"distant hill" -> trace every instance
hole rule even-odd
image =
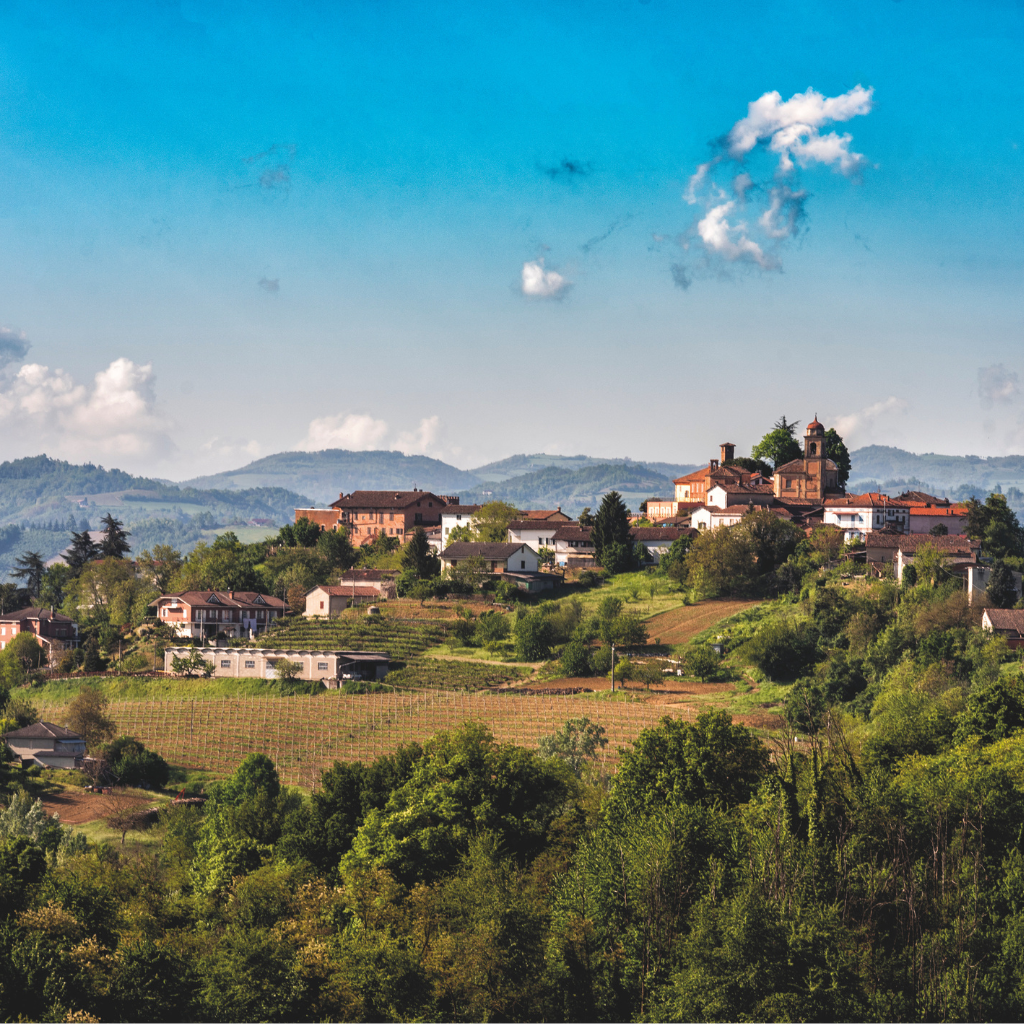
[[[253,540],[276,531],[280,524],[293,520],[296,505],[309,505],[310,498],[283,488],[261,487],[234,491],[193,489],[90,464],[76,465],[42,456],[0,463],[0,580],[7,575],[16,557],[27,551],[38,551],[46,560],[62,552],[69,545],[71,529],[99,528],[101,518],[110,511],[131,531],[130,543],[136,552],[158,543],[169,543],[183,551],[191,550],[200,539],[209,539],[226,529],[234,529],[242,539]]]
[[[540,454],[520,454],[470,470],[478,478],[490,482],[500,482],[548,468],[555,468],[573,471],[599,465],[636,465],[672,479],[690,472],[698,467],[694,464],[676,464],[660,462],[635,462],[629,458],[620,459],[596,458],[583,455],[571,456]]]
[[[948,493],[952,497],[965,497],[969,493],[987,494],[998,488],[1005,492],[1024,489],[1024,455],[984,458],[977,456],[951,456],[932,453],[917,454],[893,447],[873,445],[851,452],[852,469],[849,488],[856,491],[864,483],[876,483],[886,490],[885,483],[891,481],[897,484],[914,482],[940,494]]]
[[[239,469],[185,481],[182,485],[203,489],[235,490],[258,487],[278,487],[306,494],[315,502],[326,504],[337,499],[340,493],[361,489],[410,489],[414,486],[442,494],[452,494],[479,487],[482,481],[474,474],[425,456],[409,456],[397,451],[350,451],[342,449],[330,449],[317,452],[284,452],[255,461]]]
[[[587,506],[596,509],[605,494],[612,490],[618,491],[628,506],[635,510],[641,500],[650,497],[670,497],[674,487],[668,477],[645,468],[639,462],[615,465],[601,464],[574,470],[553,466],[487,486],[483,491],[462,497],[464,503],[503,500],[522,508],[554,508],[561,506],[563,511],[574,516]]]

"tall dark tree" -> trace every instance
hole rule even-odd
[[[1018,593],[1012,572],[1008,566],[1001,562],[997,562],[994,566],[986,589],[986,593],[989,599],[996,608],[1006,609],[1012,607],[1018,599]]]
[[[419,579],[425,579],[440,575],[440,561],[437,555],[430,547],[425,530],[421,527],[416,527],[402,554],[402,565],[404,570],[408,572],[414,572]]]
[[[45,563],[40,553],[36,552],[26,552],[15,560],[16,568],[11,570],[10,575],[15,578],[23,580],[25,588],[33,595],[37,596],[41,593],[43,576],[46,570]]]
[[[839,486],[844,488],[849,478],[852,465],[850,454],[842,438],[834,428],[829,428],[825,434],[825,456],[835,462],[839,472]]]
[[[101,519],[104,537],[99,547],[103,558],[122,558],[132,550],[126,538],[131,535],[124,530],[122,522],[114,517],[112,513],[109,513]]]
[[[594,545],[596,561],[603,566],[602,553],[616,543],[631,551],[628,512],[618,492],[613,490],[606,494],[595,518],[592,533],[592,541]]]
[[[92,539],[87,528],[80,532],[72,532],[72,544],[65,553],[65,560],[74,575],[78,575],[87,563],[98,558],[101,550]]]

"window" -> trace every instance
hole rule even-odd
[[[389,521],[394,521],[394,513],[392,512],[393,513],[389,513]]]
[[[245,669],[255,669],[256,665],[254,660],[245,660],[244,665]]]
[[[318,662],[317,667],[319,671],[324,671],[328,670],[329,666],[327,662]]]
[[[230,660],[225,659],[220,661],[220,668],[230,668]]]
[[[319,608],[322,610],[324,607],[324,603],[325,602],[321,601],[319,603]]]
[[[526,564],[525,560],[521,560],[521,569],[525,569],[526,568]]]

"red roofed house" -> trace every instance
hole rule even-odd
[[[304,613],[304,617],[334,617],[347,608],[360,604],[371,604],[382,599],[382,590],[370,584],[353,581],[335,585],[319,585],[306,592],[306,607]],[[392,582],[389,589],[394,593],[394,583]]]
[[[52,611],[48,608],[31,607],[0,615],[0,649],[4,648],[8,642],[21,632],[32,632],[41,645],[49,651],[60,650],[74,646],[77,642],[77,624],[68,617]]]
[[[46,722],[40,722],[5,734],[3,738],[15,756],[21,759],[23,765],[27,763],[49,768],[72,769],[79,767],[86,752],[85,742],[80,735],[60,726]]]
[[[960,535],[965,531],[967,510],[965,505],[952,503],[946,498],[941,498],[919,491],[910,491],[901,494],[897,500],[909,508],[909,532],[917,534],[927,534],[937,526],[942,527],[946,535]]]
[[[381,533],[397,539],[404,544],[417,526],[429,527],[440,526],[442,510],[449,505],[458,505],[458,497],[440,496],[422,490],[400,491],[379,491],[355,491],[347,496],[343,494],[327,509],[295,509],[295,519],[308,518],[326,530],[346,529],[353,545],[358,547],[372,542]]]
[[[241,638],[264,632],[272,622],[284,615],[288,605],[279,598],[254,592],[230,591],[197,591],[161,595],[155,602],[158,620],[174,628],[177,635],[200,638],[213,637],[221,633],[229,637]]]
[[[823,504],[829,497],[841,497],[844,493],[839,484],[838,466],[825,455],[825,427],[815,418],[806,428],[804,439],[804,453],[802,458],[793,460],[776,468],[773,479],[775,497],[781,499],[801,499]]]
[[[1014,649],[1024,647],[1024,610],[1018,609],[1003,609],[987,608],[983,611],[981,625],[984,630],[992,632],[1005,638],[1009,646]]]
[[[865,541],[871,531],[885,530],[889,532],[908,533],[910,511],[906,503],[881,493],[870,492],[860,495],[851,495],[830,497],[825,500],[824,525],[833,525],[842,530],[846,541]]]

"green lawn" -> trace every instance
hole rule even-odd
[[[609,594],[623,600],[623,611],[638,614],[644,618],[682,606],[685,602],[683,589],[673,581],[664,576],[655,576],[645,572],[635,573],[626,573],[611,577],[609,581],[601,586],[579,591],[576,596],[582,601],[585,611],[589,614],[595,613],[600,602]],[[652,582],[657,590],[654,597],[650,597],[649,588]],[[638,589],[637,598],[633,598],[632,589]]]

